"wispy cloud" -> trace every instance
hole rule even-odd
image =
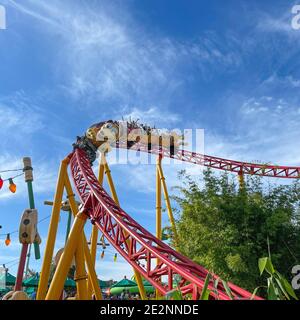
[[[268,96],[260,96],[258,97],[245,98],[243,103],[239,107],[235,109],[235,113],[231,113],[230,121],[235,125],[230,127],[230,132],[225,138],[222,134],[216,133],[206,133],[206,153],[215,154],[222,157],[244,161],[251,161],[267,163],[272,163],[284,165],[299,165],[300,161],[300,157],[298,151],[300,144],[299,140],[300,132],[298,124],[300,117],[299,104],[291,99]],[[225,122],[227,124],[228,118]]]
[[[161,110],[157,107],[152,106],[145,110],[138,108],[129,108],[124,108],[122,113],[124,118],[127,119],[131,118],[134,119],[139,119],[144,122],[150,125],[157,125],[155,126],[164,125],[168,125],[169,127],[179,122],[180,121],[180,117],[177,113],[165,110]]]
[[[53,166],[48,162],[40,160],[39,162],[37,158],[35,158],[33,163],[34,167],[34,190],[35,194],[46,193],[50,191],[55,189],[56,179],[57,179],[55,170],[53,170]],[[17,190],[15,194],[11,193],[8,188],[8,182],[6,181],[0,194],[0,199],[4,200],[10,198],[27,198],[27,187],[23,176],[20,176],[14,181],[17,186]],[[19,158],[15,155],[8,153],[2,153],[0,157],[0,166],[1,170],[23,169],[23,165],[22,158]],[[2,179],[7,179],[21,173],[19,171],[17,172],[2,173]]]
[[[262,84],[263,85],[267,85],[273,89],[278,88],[286,89],[289,90],[296,89],[300,88],[300,79],[292,75],[292,74],[280,76],[276,73],[273,73],[272,75],[265,80]]]
[[[195,39],[180,42],[169,37],[150,36],[141,26],[137,27],[124,7],[112,10],[106,8],[112,5],[107,2],[101,3],[101,10],[93,10],[93,6],[79,7],[70,2],[63,3],[56,1],[47,4],[33,1],[25,1],[21,6],[14,1],[10,1],[13,7],[28,16],[45,25],[41,32],[59,33],[61,50],[57,53],[57,64],[60,71],[61,87],[76,100],[80,100],[84,105],[109,102],[143,106],[144,110],[151,105],[157,106],[158,102],[170,108],[170,97],[180,90],[183,84],[182,72],[188,72],[189,68],[194,68],[206,78],[211,78],[213,74],[223,72],[232,72],[241,62],[238,40],[232,36],[228,36],[225,42],[213,32],[204,32]],[[99,106],[99,110],[108,112],[112,111]]]
[[[257,23],[256,27],[258,31],[268,33],[280,35],[284,35],[290,41],[299,42],[299,30],[295,30],[292,25],[292,22],[295,15],[292,11],[292,7],[296,4],[291,2],[289,5],[281,6],[272,8],[272,10],[261,12],[257,12],[257,18],[256,16]]]
[[[30,101],[23,91],[17,91],[15,94],[7,96],[0,97],[0,120],[1,124],[0,128],[0,132],[6,136],[8,140],[14,139],[16,140],[27,135],[27,136],[41,130],[44,126],[42,113],[40,108]]]
[[[279,17],[275,17],[268,14],[264,14],[259,21],[258,25],[257,26],[260,30],[268,32],[277,32],[290,33],[290,35],[293,31],[291,24],[292,17],[291,13],[285,13],[285,14]]]
[[[59,21],[54,18],[53,19],[55,13],[51,7],[41,3],[40,6],[41,11],[40,12],[32,8],[31,8],[30,4],[29,6],[15,2],[17,1],[11,0],[7,0],[7,5],[11,5],[14,8],[25,14],[30,16],[44,23],[46,23],[56,28],[57,29],[61,30],[61,26],[59,22]],[[46,12],[47,10],[51,10],[53,14],[53,16],[47,16]],[[27,4],[33,3],[33,2],[29,0]]]

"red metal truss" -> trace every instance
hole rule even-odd
[[[139,150],[139,151],[158,155],[160,154],[164,157],[168,157],[177,160],[221,170],[233,172],[239,174],[245,174],[269,177],[284,178],[296,179],[300,178],[300,167],[280,166],[265,164],[257,164],[225,159],[201,154],[185,150],[178,150],[175,154],[171,154],[170,150],[163,148],[159,148],[159,146],[153,146],[149,151],[147,146],[141,143],[137,143],[130,148],[130,150]],[[120,148],[127,149],[126,143],[119,143],[116,147]]]
[[[90,218],[92,223],[96,225],[119,253],[132,266],[157,289],[164,295],[173,289],[174,279],[180,279],[178,285],[183,295],[192,294],[192,299],[198,299],[204,284],[208,271],[203,267],[195,263],[181,254],[177,252],[154,236],[135,221],[115,203],[107,193],[100,185],[92,170],[89,160],[84,151],[80,149],[76,149],[72,155],[70,163],[73,180],[79,196],[83,205],[83,210],[87,213]],[[221,281],[219,281],[216,289],[210,281],[209,287],[211,298],[226,300],[230,299]],[[228,285],[231,290],[234,299],[251,299],[251,293],[230,283]],[[213,275],[215,281],[219,276]],[[258,296],[253,299],[261,299]]]

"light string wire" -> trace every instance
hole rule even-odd
[[[15,231],[5,233],[1,233],[0,236],[1,237],[5,236],[5,238],[8,234],[11,235],[19,232],[19,228],[18,230],[13,230]],[[45,217],[40,220],[39,220],[37,224],[38,224],[46,220],[52,216],[50,215],[49,215]]]

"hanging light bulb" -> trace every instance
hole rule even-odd
[[[0,190],[2,187],[4,182],[2,178],[1,177],[0,175]]]
[[[117,253],[115,253],[114,258],[114,262],[118,261],[117,260]]]
[[[104,236],[103,234],[100,239],[100,242],[104,251],[106,248]]]
[[[11,242],[10,235],[11,234],[7,234],[6,240],[5,241],[5,245],[8,246],[9,246]]]
[[[9,178],[9,190],[13,193],[15,193],[17,188],[17,187],[14,183],[12,178]]]
[[[105,251],[102,251],[101,255],[101,259],[105,258],[104,257],[104,255]]]

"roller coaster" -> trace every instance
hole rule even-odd
[[[73,146],[73,151],[61,162],[43,262],[37,295],[38,300],[54,300],[59,299],[72,261],[75,257],[76,270],[77,298],[85,300],[94,295],[95,299],[102,300],[102,294],[98,284],[95,268],[96,249],[99,230],[102,234],[122,257],[132,266],[135,278],[139,288],[141,299],[147,299],[143,285],[143,278],[152,284],[156,290],[157,296],[163,296],[176,288],[181,291],[182,296],[197,300],[200,296],[205,285],[205,280],[209,271],[194,262],[163,242],[161,235],[161,194],[163,190],[170,221],[174,232],[175,242],[179,240],[176,233],[176,229],[162,169],[162,158],[169,158],[215,169],[224,170],[238,174],[241,180],[245,174],[290,179],[296,179],[300,177],[300,167],[291,167],[249,163],[224,159],[200,154],[179,148],[182,144],[181,137],[175,134],[170,134],[171,138],[165,143],[162,134],[149,126],[139,125],[135,122],[127,122],[125,132],[116,121],[108,120],[90,127],[82,137],[78,137]],[[133,219],[120,206],[106,157],[111,148],[127,149],[157,155],[156,174],[156,185],[157,189],[156,198],[156,235],[152,234]],[[49,286],[50,267],[53,254],[61,207],[64,192],[65,190],[74,217],[74,221],[63,252],[59,260],[52,280]],[[226,287],[216,274],[212,274],[212,279],[208,284],[211,299],[229,300],[233,298],[237,300],[251,299],[260,300],[261,298],[229,282]],[[89,248],[84,231],[84,225],[88,219],[93,224]],[[92,165],[96,158],[96,154],[99,149],[101,155],[98,178],[93,172]],[[78,206],[68,173],[69,166],[73,184],[81,204]],[[103,188],[103,181],[105,174],[109,184],[111,195]],[[231,295],[227,294],[229,287]],[[123,139],[124,136],[130,139]]]

